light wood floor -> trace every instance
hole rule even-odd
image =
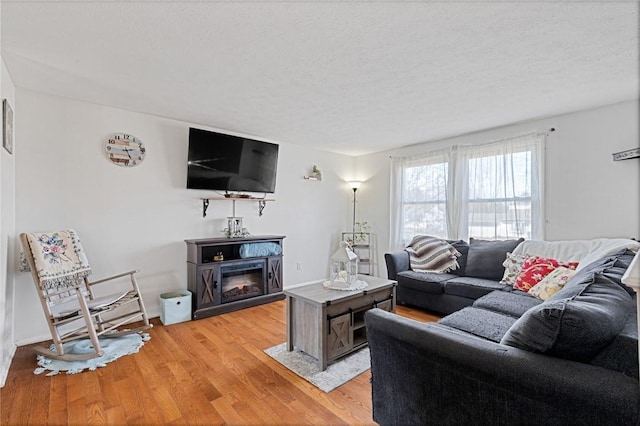
[[[0,425],[74,425],[101,424],[114,425],[137,424],[157,425],[166,424],[238,425],[259,424],[285,425],[290,424],[372,424],[370,376],[369,371],[329,393],[325,393],[296,375],[266,355],[262,350],[285,341],[285,302],[281,301],[213,317],[163,327],[157,318],[152,320],[154,327],[149,332],[151,338],[137,354],[123,357],[103,368],[74,375],[60,374],[56,376],[33,375],[37,360],[28,345],[17,349],[4,389],[0,390]],[[424,321],[436,321],[438,317],[421,311],[398,306],[397,314]]]

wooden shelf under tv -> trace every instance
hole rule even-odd
[[[203,204],[203,217],[206,217],[206,214],[210,201],[233,201],[233,217],[235,217],[235,202],[237,201],[248,202],[258,202],[259,212],[259,216],[263,216],[263,211],[268,201],[275,201],[275,199],[262,198],[242,197],[232,197],[215,196],[211,197],[204,197],[200,198]]]

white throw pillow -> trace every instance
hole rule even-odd
[[[526,256],[522,255],[513,254],[508,252],[506,259],[503,263],[505,270],[503,277],[500,283],[511,286],[515,284],[516,279],[521,272],[522,266]]]
[[[546,300],[563,288],[569,279],[575,275],[576,271],[567,267],[557,267],[537,284],[528,291],[529,294],[542,300]]]

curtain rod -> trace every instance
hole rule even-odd
[[[529,132],[514,136],[506,137],[485,142],[485,143],[482,144],[487,144],[504,141],[506,140],[513,139],[530,135],[535,135],[537,136],[544,135],[548,136],[550,133],[555,132],[556,128],[550,128],[545,131],[541,132],[533,131],[535,132]]]
[[[514,136],[507,137],[499,139],[493,140],[484,143],[482,144],[487,144],[499,142],[504,141],[509,139],[513,139],[529,135],[544,135],[548,136],[551,133],[556,131],[556,130],[553,126],[545,131],[541,132],[529,132]],[[394,158],[394,157],[390,155],[389,158]]]

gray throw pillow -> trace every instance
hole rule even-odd
[[[577,273],[570,281],[574,281],[571,286],[567,286],[543,303],[528,310],[507,332],[500,343],[534,352],[538,352],[579,361],[587,361],[613,341],[623,328],[629,314],[634,307],[633,299],[622,287],[600,272]]]
[[[498,281],[502,279],[505,270],[503,264],[506,258],[507,252],[512,252],[525,239],[511,240],[498,240],[492,241],[470,238],[469,248],[467,258],[466,266],[464,272],[465,276],[472,277],[490,279]]]

